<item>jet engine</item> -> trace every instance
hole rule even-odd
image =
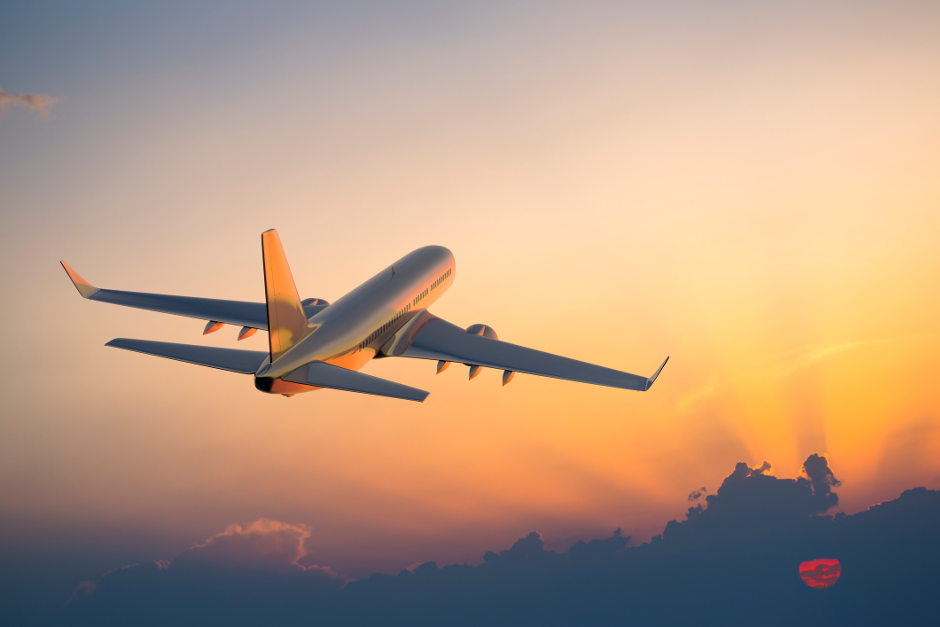
[[[498,340],[497,334],[493,328],[483,324],[474,324],[467,328],[466,332],[470,334],[486,337],[491,339]]]
[[[301,305],[303,306],[305,315],[309,319],[315,315],[330,304],[329,302],[324,299],[314,298],[308,298],[301,301]]]
[[[498,336],[493,328],[483,324],[475,324],[465,329],[467,333],[484,337],[495,340],[498,340]],[[466,364],[470,366],[469,375],[469,380],[473,379],[481,373],[482,369],[481,365]]]
[[[475,324],[467,327],[466,332],[469,334],[485,337],[494,340],[498,340],[497,334],[493,328],[483,324]],[[482,366],[476,364],[464,363],[470,368],[469,373],[469,381],[478,376],[482,371]],[[451,363],[444,360],[439,360],[437,367],[437,374],[443,372]],[[506,371],[503,376],[503,385],[505,386],[512,378],[514,373],[510,371]]]

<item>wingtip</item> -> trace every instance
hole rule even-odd
[[[647,383],[646,387],[644,391],[649,389],[653,384],[665,366],[669,359],[669,355],[661,365],[652,376],[647,379]]]
[[[83,298],[89,298],[99,291],[99,289],[88,282],[84,279],[66,262],[63,260],[59,262],[63,267],[76,288]]]

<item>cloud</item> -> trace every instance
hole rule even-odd
[[[750,469],[750,476],[754,476],[761,475],[772,472],[772,466],[765,460],[760,467],[756,468]]]
[[[581,541],[571,546],[568,551],[568,558],[573,563],[607,561],[624,555],[631,537],[623,534],[621,529],[617,528],[609,539],[595,539],[586,543]]]
[[[679,397],[677,401],[677,407],[680,409],[686,409],[692,405],[703,399],[713,396],[719,387],[718,377],[714,377],[706,384],[698,387]]]
[[[940,492],[917,488],[855,515],[825,515],[839,500],[833,489],[840,485],[826,458],[814,453],[804,461],[804,478],[775,478],[767,461],[756,469],[739,462],[717,491],[689,510],[683,519],[670,521],[662,534],[639,546],[628,546],[630,538],[617,528],[610,537],[578,542],[562,553],[547,550],[539,532],[528,533],[507,549],[487,552],[481,565],[417,563],[395,575],[378,574],[353,582],[324,567],[304,567],[303,543],[312,534],[310,527],[262,519],[245,526],[232,526],[169,562],[153,562],[110,572],[95,583],[83,582],[59,618],[62,625],[340,624],[345,625],[572,625],[644,625],[677,624],[724,625],[826,623],[863,625],[928,624],[933,620],[932,598],[940,580],[935,564],[940,558],[936,529],[940,526]],[[799,565],[822,557],[840,560],[843,579],[831,589],[812,589],[802,582]]]
[[[297,562],[305,555],[304,542],[311,534],[311,528],[306,525],[285,523],[263,518],[245,526],[231,525],[224,531],[193,547],[176,558],[173,563],[177,567],[184,566],[191,567],[206,566],[258,570],[276,572],[302,571],[307,568]]]
[[[254,574],[305,574],[309,576],[319,575],[337,582],[338,588],[352,579],[336,574],[330,567],[313,564],[304,565],[299,561],[306,556],[304,541],[311,536],[311,527],[301,524],[293,524],[262,518],[245,526],[235,525],[182,553],[172,561],[172,573],[185,572],[189,573],[222,572],[228,574],[243,572]]]
[[[803,471],[809,478],[813,487],[814,495],[825,497],[831,496],[831,488],[841,486],[841,482],[837,480],[828,465],[827,459],[813,452],[805,461],[803,465]],[[837,497],[833,503],[833,505],[837,504]]]
[[[304,542],[313,532],[308,525],[286,523],[268,519],[259,519],[247,525],[234,525],[185,551],[171,561],[162,560],[133,565],[107,573],[96,582],[82,582],[72,595],[61,618],[64,624],[100,625],[121,624],[202,624],[215,622],[229,624],[264,623],[263,615],[276,606],[285,620],[299,618],[310,603],[341,590],[352,579],[336,573],[329,567],[297,563],[305,555]]]
[[[44,94],[33,93],[13,94],[9,94],[5,92],[0,87],[0,112],[5,112],[7,105],[16,105],[28,108],[42,115],[48,114],[53,106],[61,99]]]
[[[514,543],[510,549],[501,551],[498,555],[492,551],[488,551],[484,556],[484,562],[488,563],[511,562],[519,562],[534,559],[541,559],[547,556],[555,555],[554,550],[547,553],[543,550],[544,543],[539,532],[533,531],[525,537],[520,539]]]
[[[813,453],[804,466],[811,478],[781,479],[768,474],[772,466],[766,461],[758,468],[751,468],[744,462],[737,463],[734,470],[722,483],[715,494],[705,495],[705,503],[688,508],[685,521],[669,521],[662,536],[677,546],[711,546],[737,538],[759,537],[783,531],[815,515],[823,513],[838,503],[838,496],[829,489],[834,479],[825,459]]]
[[[926,340],[932,340],[938,337],[938,333],[931,333],[852,341],[835,344],[805,348],[799,351],[792,351],[782,356],[777,376],[782,377],[788,376],[798,371],[812,366],[833,356],[858,348],[879,345],[887,345],[910,342],[920,342]]]

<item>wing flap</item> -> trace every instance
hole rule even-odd
[[[380,396],[396,398],[418,402],[423,402],[429,394],[425,391],[323,362],[316,361],[305,365],[281,377],[284,381],[314,386]]]
[[[427,319],[416,325],[417,332],[399,347],[393,348],[393,355],[399,356],[435,360],[449,361],[584,383],[640,391],[646,391],[659,372],[651,378],[611,369],[481,336],[468,333],[463,329],[426,312]]]
[[[214,368],[234,372],[246,374],[254,374],[269,354],[265,351],[255,351],[163,342],[141,340],[122,338],[118,338],[106,343],[107,346]]]

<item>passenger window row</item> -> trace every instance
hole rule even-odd
[[[412,306],[410,303],[400,310],[387,322],[374,332],[365,340],[359,344],[359,350],[363,349],[380,336],[393,325],[395,321],[399,319],[404,315],[411,310]]]
[[[390,320],[381,327],[375,331],[365,340],[359,344],[359,350],[363,349],[369,345],[383,333],[390,328],[395,321],[411,310],[412,306],[416,306],[421,300],[429,294],[429,292],[441,284],[451,275],[452,271],[449,268],[443,275],[433,282],[429,288],[424,290],[415,298],[411,304],[407,305],[401,310]]]
[[[432,290],[441,284],[446,278],[450,276],[451,271],[449,268],[443,275],[433,282],[430,288]]]

